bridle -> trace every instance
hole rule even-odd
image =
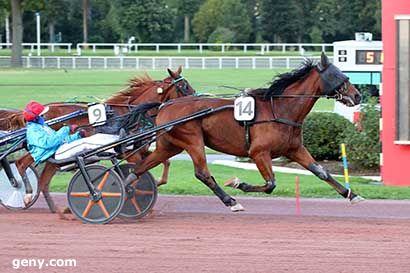
[[[178,76],[176,79],[172,79],[169,86],[164,90],[166,91],[170,89],[170,88],[174,86],[176,89],[177,93],[179,93],[183,96],[191,95],[189,93],[189,89],[188,87],[189,85],[186,79],[182,76]],[[169,83],[165,80],[162,82],[167,83]]]
[[[342,73],[334,64],[328,64],[324,69],[319,63],[316,67],[323,85],[324,89],[321,94],[317,95],[271,95],[271,98],[319,98],[336,99],[336,101],[341,101],[346,94],[347,96],[348,88],[348,84],[349,78]]]
[[[273,118],[268,120],[247,122],[249,126],[250,125],[268,122],[275,122],[298,128],[302,128],[302,123],[297,122],[282,118],[276,116],[274,112],[273,99],[276,98],[319,98],[324,97],[328,99],[333,98],[339,101],[343,100],[343,96],[347,95],[349,78],[342,73],[337,67],[332,64],[328,64],[327,66],[323,68],[320,63],[316,67],[316,68],[320,76],[321,81],[323,86],[323,90],[321,94],[317,95],[271,95],[270,97],[271,107]]]

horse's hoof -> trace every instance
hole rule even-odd
[[[236,212],[243,211],[245,210],[243,206],[239,203],[237,203],[237,204],[231,207],[230,208],[232,212]]]
[[[159,187],[166,184],[168,182],[161,179],[158,180],[156,180],[156,184],[158,188]]]
[[[63,207],[61,210],[63,214],[71,214],[72,213],[69,207]]]
[[[366,200],[366,199],[358,195],[354,197],[350,200],[350,202],[352,205],[357,204]]]
[[[241,183],[239,178],[238,177],[235,177],[231,178],[224,183],[224,186],[235,188],[238,188],[239,184]]]
[[[30,204],[32,200],[32,196],[34,196],[30,193],[31,194],[25,194],[24,198],[24,202],[26,206]]]

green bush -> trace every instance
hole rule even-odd
[[[235,33],[229,29],[223,27],[219,27],[214,31],[212,33],[208,39],[208,43],[233,43],[235,39]],[[212,50],[221,50],[220,47],[211,47]]]
[[[349,129],[347,132],[346,143],[348,160],[356,167],[371,169],[376,168],[379,166],[381,146],[379,135],[379,126],[380,112],[378,108],[376,99],[370,98],[367,104],[363,105],[361,109],[361,118],[360,123],[357,129]]]
[[[345,140],[345,134],[347,129],[354,130],[354,125],[349,121],[343,117],[335,113],[321,112],[314,112],[309,114],[303,125],[303,140],[305,146],[316,160],[321,160],[326,159],[333,160],[338,159],[340,152],[340,144]]]

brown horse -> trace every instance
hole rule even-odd
[[[185,79],[181,75],[182,69],[180,66],[176,72],[167,69],[170,76],[161,81],[154,81],[147,75],[130,80],[130,86],[124,90],[119,92],[106,100],[104,104],[109,105],[116,115],[121,115],[127,113],[132,105],[138,105],[142,103],[155,102],[163,102],[183,96],[193,95],[195,91]],[[51,211],[55,213],[56,209],[48,190],[49,182],[58,169],[58,166],[47,161],[39,178],[40,189],[45,197]],[[46,120],[62,116],[66,114],[71,113],[77,110],[87,110],[87,103],[51,103],[46,105],[51,109],[45,115]],[[15,162],[20,173],[24,175],[25,170],[33,163],[33,159],[30,154],[27,154]],[[127,162],[137,162],[148,154],[148,147],[145,149],[127,158]],[[88,125],[88,117],[83,116],[68,121],[67,124],[84,125]],[[169,161],[165,159],[163,173],[158,183],[166,183],[168,177]],[[54,129],[60,128],[64,124],[57,124]],[[17,114],[22,118],[22,112]]]
[[[276,186],[271,164],[272,158],[283,156],[297,162],[333,187],[339,194],[348,199],[353,203],[363,200],[362,198],[340,184],[320,165],[314,160],[302,142],[302,126],[303,121],[319,97],[332,97],[349,106],[360,104],[361,96],[358,91],[341,71],[329,62],[327,57],[323,54],[321,60],[316,66],[309,60],[301,68],[278,76],[268,89],[253,90],[247,94],[254,97],[256,106],[256,116],[253,121],[249,122],[249,142],[246,141],[247,129],[234,119],[233,110],[233,100],[208,98],[188,97],[166,103],[159,111],[156,121],[159,125],[210,107],[219,110],[203,118],[190,121],[176,126],[169,132],[161,136],[157,141],[156,150],[146,158],[136,164],[135,173],[127,177],[127,182],[131,182],[137,177],[162,162],[186,149],[193,161],[195,170],[195,176],[209,187],[220,199],[227,206],[231,207],[232,212],[244,209],[239,203],[220,188],[207,168],[204,145],[224,153],[253,159],[266,183],[262,186],[255,186],[236,180],[230,181],[225,185],[240,189],[245,192],[260,192],[271,193]]]
[[[17,109],[6,108],[2,108],[1,110],[0,108],[0,130],[3,131],[10,131],[25,127],[25,123],[23,119],[22,118],[21,111]]]

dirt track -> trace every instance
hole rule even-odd
[[[232,214],[213,197],[182,197],[160,196],[153,214],[136,223],[127,223],[119,219],[106,226],[87,225],[75,220],[62,220],[46,211],[43,202],[39,202],[37,207],[25,212],[14,212],[0,209],[0,272],[15,272],[12,266],[12,260],[17,258],[58,259],[72,258],[77,260],[77,267],[42,268],[21,268],[20,272],[291,272],[384,272],[410,272],[410,202],[371,201],[352,207],[343,200],[302,200],[302,215],[295,215],[295,204],[293,199],[271,199],[239,198],[247,211],[240,214]],[[64,202],[64,196],[56,196],[60,204]]]

